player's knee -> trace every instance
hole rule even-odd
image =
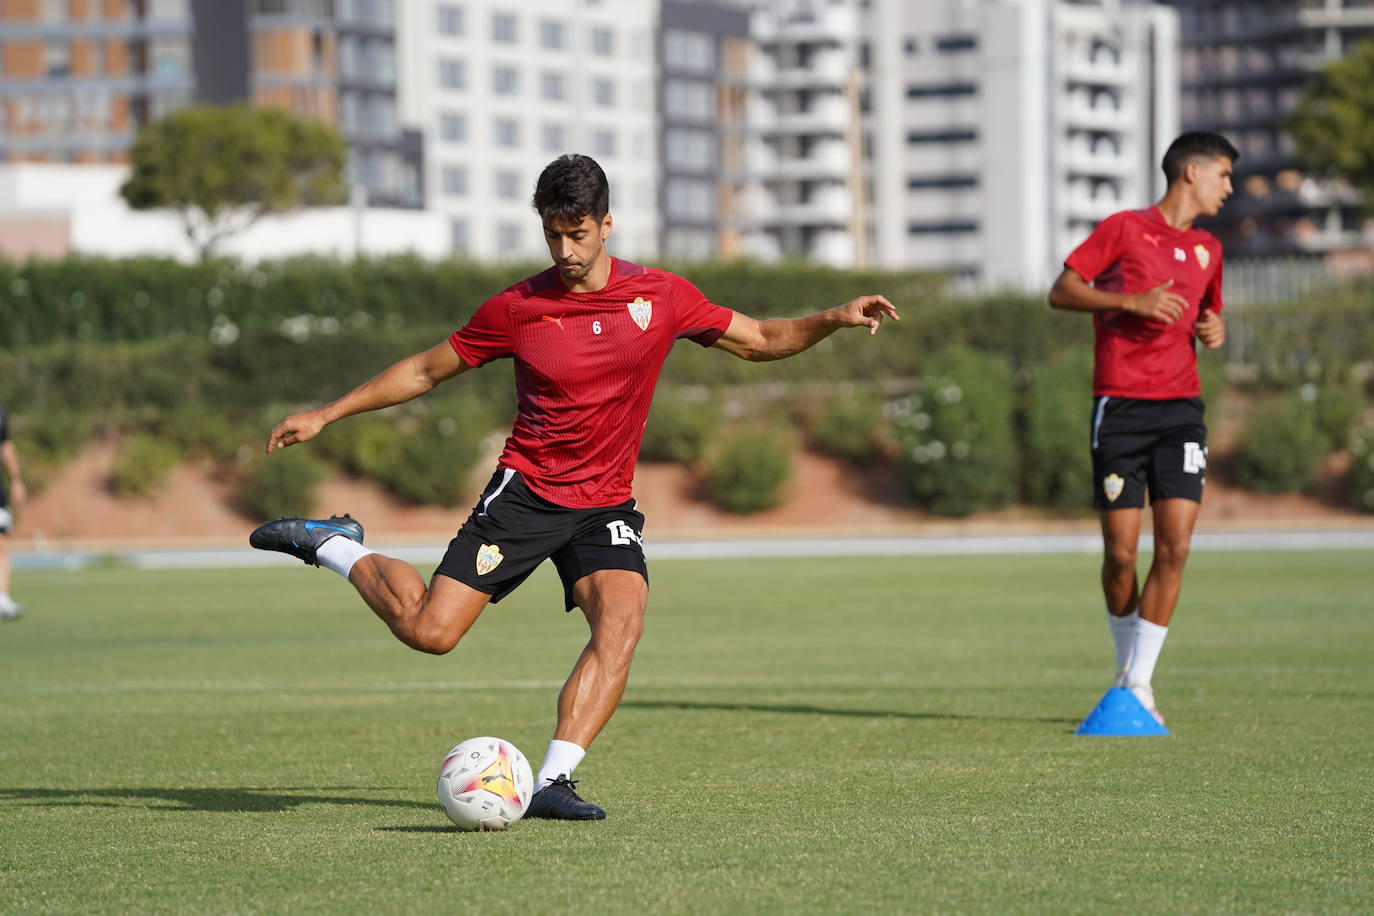
[[[1135,546],[1128,543],[1118,542],[1110,542],[1105,546],[1104,557],[1107,566],[1114,572],[1120,572],[1124,570],[1134,570],[1137,559],[1137,550]]]
[[[420,622],[412,626],[407,641],[411,647],[428,654],[441,655],[446,654],[454,649],[460,641],[462,634],[454,631],[450,628],[437,627]]]
[[[1164,540],[1156,543],[1154,560],[1155,564],[1166,568],[1181,569],[1186,564],[1190,551],[1190,543],[1186,540]]]

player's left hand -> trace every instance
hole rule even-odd
[[[852,300],[838,307],[834,312],[841,327],[868,327],[871,335],[875,334],[883,320],[888,317],[895,321],[901,320],[893,304],[882,295],[865,295]]]
[[[1198,339],[1209,349],[1218,349],[1223,345],[1226,336],[1224,324],[1219,314],[1208,309],[1204,309],[1194,327]]]
[[[27,491],[24,482],[18,478],[11,478],[10,485],[10,500],[14,507],[18,508],[24,504],[27,500]]]

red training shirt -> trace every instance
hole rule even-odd
[[[1171,325],[1118,311],[1094,312],[1095,344],[1094,395],[1156,400],[1196,397],[1200,394],[1194,343],[1194,326],[1203,307],[1219,313],[1222,309],[1222,247],[1214,236],[1202,229],[1177,230],[1168,224],[1157,207],[1119,212],[1101,221],[1090,235],[1064,262],[1101,291],[1142,294],[1172,279],[1170,290],[1189,302],[1186,311]]]
[[[691,283],[673,274],[614,258],[607,286],[594,293],[568,292],[555,267],[530,277],[486,301],[449,341],[461,359],[474,368],[501,357],[513,357],[519,411],[499,463],[521,473],[531,491],[567,509],[615,506],[630,498],[634,469],[653,394],[665,358],[676,340],[685,337],[709,347],[726,331],[735,313],[709,301]]]

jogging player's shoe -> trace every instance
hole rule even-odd
[[[576,783],[563,775],[560,775],[545,787],[534,794],[523,817],[530,818],[563,819],[568,820],[589,820],[604,819],[606,815],[604,809],[580,798],[574,790]]]
[[[0,620],[9,620],[16,619],[22,615],[22,606],[16,602],[7,595],[0,595]]]
[[[1152,687],[1147,684],[1135,684],[1127,687],[1141,704],[1162,727],[1165,721],[1163,715],[1157,708]]]
[[[326,541],[334,537],[343,536],[362,544],[364,537],[364,527],[347,513],[342,516],[332,516],[326,520],[307,519],[297,516],[285,517],[264,524],[253,531],[249,538],[250,546],[257,549],[284,552],[302,560],[305,564],[319,566],[316,556],[317,549]]]

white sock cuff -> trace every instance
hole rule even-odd
[[[585,749],[574,743],[553,738],[550,743],[544,760],[535,783],[535,792],[560,775],[571,777],[576,767],[586,754]]]
[[[320,565],[338,573],[347,579],[354,564],[361,558],[376,552],[347,537],[340,535],[328,539],[316,550],[316,558]]]
[[[1118,615],[1114,614],[1109,610],[1106,611],[1109,622],[1112,627],[1122,629],[1129,628],[1133,629],[1139,618],[1139,614],[1138,609],[1133,609],[1130,613],[1123,615]]]
[[[1162,640],[1167,634],[1168,630],[1168,626],[1161,626],[1142,618],[1137,620],[1136,625],[1137,633],[1144,635],[1148,638],[1152,637]]]

